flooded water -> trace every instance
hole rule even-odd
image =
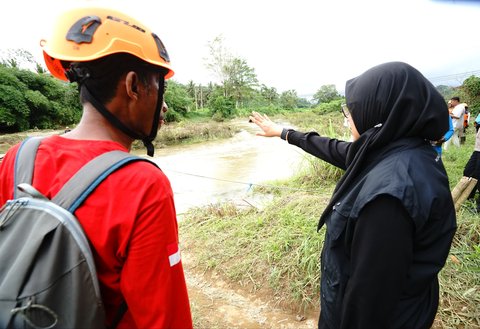
[[[206,205],[229,200],[235,202],[242,200],[246,201],[247,197],[251,198],[251,187],[255,184],[260,184],[273,180],[287,178],[294,174],[298,169],[304,154],[302,150],[278,138],[267,138],[255,135],[259,130],[252,124],[245,123],[242,131],[232,138],[225,141],[204,143],[192,145],[173,147],[157,150],[154,160],[166,174],[170,180],[174,194],[177,212],[181,214],[192,207]]]

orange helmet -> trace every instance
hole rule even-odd
[[[167,51],[159,37],[137,20],[120,12],[105,8],[77,8],[64,13],[55,22],[51,36],[47,39],[42,39],[41,44],[46,65],[53,76],[62,80],[68,80],[65,73],[71,62],[81,62],[90,61],[116,53],[128,53],[156,66],[162,67],[168,70],[165,80],[172,77],[174,73],[170,65],[170,61]]]

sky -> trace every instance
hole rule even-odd
[[[124,12],[141,21],[161,38],[169,53],[175,74],[173,80],[185,84],[189,82],[206,85],[210,82],[218,82],[205,65],[210,55],[208,45],[217,37],[221,37],[225,48],[234,56],[245,60],[248,66],[254,69],[260,83],[277,89],[279,93],[289,90],[295,90],[299,96],[312,95],[324,85],[334,84],[339,92],[343,92],[346,81],[362,73],[371,67],[388,61],[404,61],[415,67],[435,84],[460,85],[471,73],[480,74],[480,35],[479,31],[480,1],[384,0],[234,0],[55,0],[15,0],[3,5],[0,23],[0,51],[10,48],[20,48],[30,51],[39,62],[43,62],[39,40],[47,36],[52,19],[66,9],[77,6],[108,6]]]

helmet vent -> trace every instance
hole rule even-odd
[[[92,43],[93,36],[98,27],[101,23],[101,19],[97,16],[87,16],[80,19],[74,24],[72,26],[67,33],[66,38],[67,40],[72,41],[78,44],[85,43]]]
[[[169,56],[167,51],[163,43],[159,37],[154,33],[152,33],[152,37],[154,38],[156,44],[160,57],[166,61],[166,62],[170,62]]]

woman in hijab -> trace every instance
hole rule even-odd
[[[278,126],[265,115],[253,112],[250,119],[264,131],[258,135],[269,137],[277,136],[313,155],[345,170],[334,191],[332,198],[320,218],[318,229],[327,224],[321,260],[321,309],[318,328],[430,328],[435,318],[439,299],[438,273],[445,264],[456,228],[456,217],[446,172],[440,159],[429,142],[439,140],[449,128],[448,113],[445,101],[435,88],[419,71],[405,63],[392,62],[376,66],[346,83],[344,114],[349,121],[353,143],[321,136],[314,132],[304,133]]]

